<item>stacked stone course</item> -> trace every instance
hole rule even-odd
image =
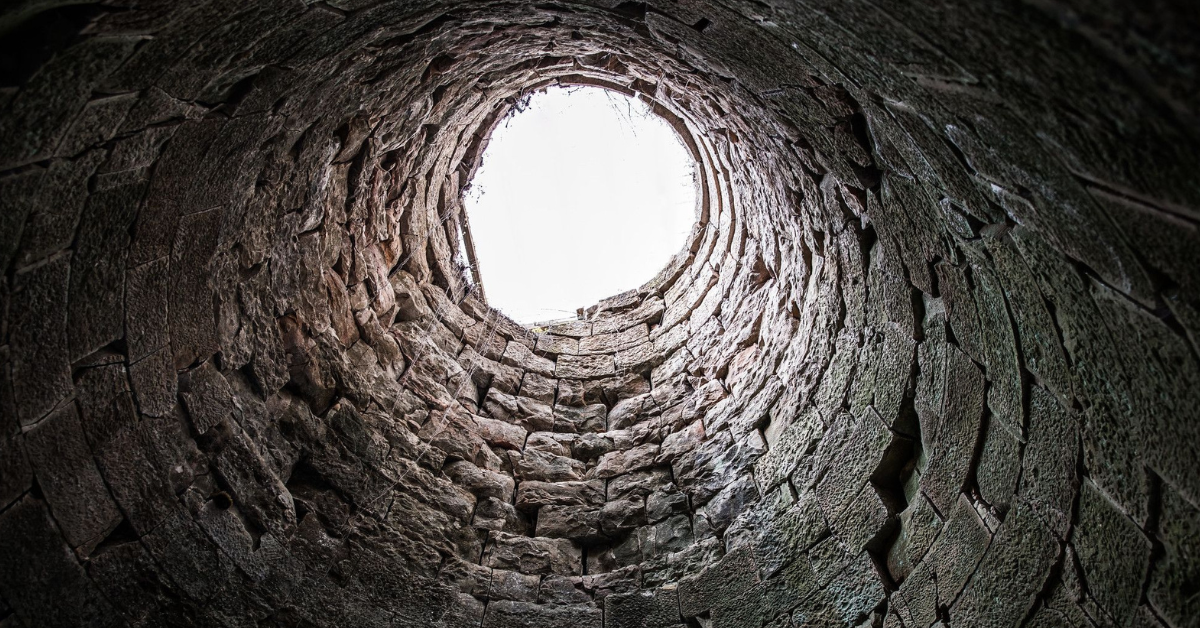
[[[115,1],[84,4],[31,1],[0,9],[5,65],[0,94],[0,574],[0,626],[391,626],[444,628],[1189,627],[1200,625],[1200,350],[1200,197],[1194,12],[1184,3],[1100,7],[1075,1],[879,3],[862,0],[551,0],[541,3],[423,0]],[[647,284],[588,307],[580,319],[528,330],[486,304],[487,267],[474,266],[462,193],[486,149],[488,135],[530,92],[553,84],[598,86],[646,100],[675,127],[698,165],[698,220],[683,249]]]

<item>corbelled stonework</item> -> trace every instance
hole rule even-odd
[[[1070,0],[879,3],[866,0],[548,0],[544,3],[428,0],[113,0],[94,4],[23,0],[0,10],[0,338],[0,627],[127,626],[541,628],[1026,627],[1194,627],[1200,625],[1200,234],[1197,15],[1187,1],[1104,5]],[[532,91],[551,84],[596,84],[647,100],[679,131],[699,165],[700,217],[684,249],[646,285],[588,308],[587,319],[527,330],[486,305],[477,274],[455,262],[471,240],[460,199],[495,124]]]

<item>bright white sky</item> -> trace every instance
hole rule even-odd
[[[692,159],[672,128],[641,102],[601,88],[551,88],[532,97],[529,107],[502,122],[493,133],[482,162],[464,199],[488,302],[522,324],[573,317],[577,308],[643,284],[654,276],[681,247],[695,220],[695,189]]]

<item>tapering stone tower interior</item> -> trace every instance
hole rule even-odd
[[[9,0],[0,11],[0,483],[0,627],[802,628],[1200,627],[1200,39],[1195,3],[1061,0],[544,0]],[[579,319],[528,329],[488,306],[462,199],[494,127],[530,93],[555,85],[600,86],[643,101],[679,132],[697,165],[698,220],[681,251],[642,286],[587,307]]]

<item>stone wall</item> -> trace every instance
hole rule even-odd
[[[304,1],[21,0],[0,11],[0,269],[0,626],[335,626],[616,628],[1198,626],[1200,570],[1200,283],[1196,14],[1185,2],[1103,6],[1070,0],[888,3],[854,0]],[[647,100],[679,130],[699,164],[700,216],[686,247],[648,284],[589,307],[586,319],[529,331],[488,307],[459,249],[470,241],[460,199],[494,126],[531,90],[556,83],[599,85]]]

